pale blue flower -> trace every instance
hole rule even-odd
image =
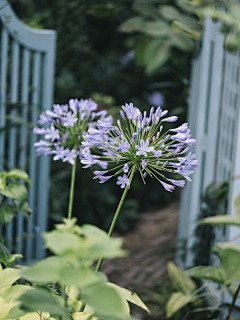
[[[125,163],[125,165],[123,167],[123,172],[126,173],[129,171],[129,167],[127,163]]]
[[[190,168],[196,168],[199,162],[194,159],[195,155],[190,154],[184,157],[182,155],[188,151],[190,147],[186,147],[187,144],[191,146],[195,144],[195,139],[191,138],[190,130],[187,123],[185,123],[175,129],[170,130],[174,132],[173,136],[169,131],[164,132],[162,122],[173,122],[177,120],[177,117],[173,116],[167,118],[163,118],[168,112],[167,110],[163,111],[160,106],[156,109],[152,106],[148,116],[145,110],[142,115],[139,109],[130,104],[126,104],[122,108],[121,114],[122,120],[117,119],[117,127],[107,126],[107,130],[101,132],[102,126],[97,129],[93,128],[89,128],[88,133],[84,138],[83,147],[87,149],[92,146],[100,148],[103,152],[97,161],[103,160],[107,162],[117,162],[117,168],[111,168],[112,176],[118,176],[117,184],[124,188],[130,184],[129,179],[133,171],[139,171],[144,182],[145,176],[156,177],[162,185],[167,191],[172,192],[176,186],[182,187],[186,184],[184,180],[168,179],[168,174],[180,174],[187,180],[192,180],[188,177],[194,172]],[[92,165],[92,158],[88,156],[88,160],[83,156],[81,162],[90,166]],[[109,179],[98,173],[97,177],[104,182]],[[124,176],[119,176],[122,171]],[[122,126],[123,121],[127,122]],[[127,128],[125,132],[122,128]],[[163,181],[164,179],[168,182]]]
[[[105,110],[97,111],[97,103],[90,99],[82,100],[74,99],[70,99],[68,104],[63,105],[55,104],[53,106],[53,110],[47,110],[41,114],[38,122],[40,125],[49,124],[50,128],[39,128],[35,127],[33,130],[34,133],[39,135],[44,134],[45,139],[52,141],[44,143],[41,141],[33,145],[37,148],[37,156],[42,154],[47,155],[54,154],[54,160],[61,160],[70,164],[74,164],[76,157],[82,158],[82,153],[80,152],[76,152],[75,149],[79,147],[84,138],[84,147],[89,148],[88,152],[90,155],[90,148],[97,143],[99,148],[101,146],[98,135],[105,133],[112,128],[112,116],[106,117],[107,111]],[[95,158],[88,157],[83,159],[86,165],[91,165],[98,162],[103,169],[109,164],[105,161],[99,161]],[[96,131],[96,138],[93,139],[91,131],[91,138],[86,133],[89,128]]]
[[[129,180],[126,175],[125,173],[122,178],[120,175],[118,178],[117,184],[122,186],[119,187],[124,188],[129,185]]]
[[[147,157],[147,152],[151,152],[154,151],[154,147],[149,147],[149,142],[148,138],[144,143],[144,141],[142,138],[140,141],[140,146],[136,145],[136,147],[139,151],[136,152],[136,155],[142,155],[146,157]]]

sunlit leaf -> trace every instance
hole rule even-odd
[[[220,251],[219,254],[220,261],[226,275],[225,285],[230,285],[232,282],[240,280],[240,267],[239,269],[240,261],[240,252],[233,249],[228,248]]]
[[[2,257],[0,260],[3,264],[4,263],[5,266],[7,267],[17,260],[18,259],[20,259],[24,257],[20,254],[16,253],[17,254],[13,254],[6,256],[8,257]]]
[[[170,53],[170,47],[162,45],[154,48],[155,50],[156,51],[152,52],[152,56],[148,61],[146,64],[146,72],[147,74],[151,74],[155,72],[161,67],[162,67],[164,63],[168,60]],[[146,57],[149,53],[149,50],[146,50]],[[149,48],[150,44],[147,49],[149,49],[151,48]]]
[[[33,185],[32,184],[27,173],[25,171],[18,169],[14,169],[10,170],[7,174],[7,178],[14,178],[23,180],[29,184],[29,185]]]
[[[170,261],[167,265],[169,275],[171,279],[171,281],[174,287],[177,291],[181,291],[183,293],[187,295],[191,294],[197,287],[194,281],[180,269],[173,263],[171,262]]]
[[[129,312],[129,308],[128,304],[124,298],[118,293],[116,289],[106,285],[95,285],[82,290],[82,295],[83,299],[94,311],[94,315],[100,318],[112,320],[124,320],[131,319]]]
[[[0,267],[0,294],[1,294],[12,286],[13,283],[20,278],[20,271],[16,269],[12,268],[7,268],[3,270],[2,269],[1,264]]]
[[[128,301],[138,306],[146,311],[150,314],[150,310],[148,308],[139,297],[136,293],[132,293],[132,292],[124,288],[120,287],[117,285],[112,283],[108,283],[108,285],[115,288],[120,294],[121,295]]]
[[[210,217],[198,221],[197,223],[200,224],[213,224],[218,226],[223,225],[233,225],[240,226],[240,216],[236,215],[237,216],[223,215],[216,215],[218,216]]]
[[[194,41],[185,34],[181,32],[176,32],[172,34],[171,40],[173,45],[179,49],[185,51],[193,51],[193,50],[195,46]]]
[[[192,301],[193,297],[190,295],[185,295],[185,294],[181,292],[178,292],[171,294],[166,306],[166,317],[169,318],[176,312],[186,305],[190,302]]]
[[[69,312],[75,311],[70,307],[65,307],[64,304],[64,299],[61,297],[52,294],[48,289],[44,287],[39,288],[26,292],[18,299],[21,303],[21,307],[24,311],[33,312],[37,310],[42,311],[48,312],[57,315],[62,316],[67,319],[71,320],[71,317],[69,316]]]
[[[198,266],[200,267],[195,267],[190,269],[187,271],[190,276],[200,279],[208,279],[218,283],[224,283],[226,279],[226,276],[223,270],[224,269],[214,267],[212,266],[202,266],[204,267]]]
[[[27,199],[28,193],[27,188],[22,184],[18,182],[11,182],[13,183],[9,183],[3,191],[1,191],[2,195],[4,195],[4,196],[19,200],[21,204]]]

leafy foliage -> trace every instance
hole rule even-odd
[[[213,183],[208,186],[203,194],[202,193],[201,200],[200,211],[198,215],[198,224],[194,232],[195,239],[191,249],[194,254],[194,265],[209,265],[210,249],[213,244],[214,240],[214,228],[210,223],[206,225],[201,224],[204,222],[210,221],[214,221],[216,215],[219,215],[219,213],[224,213],[227,207],[228,191],[228,182],[224,182],[220,183]],[[223,219],[226,219],[230,218],[226,215],[222,215]]]
[[[65,219],[63,224],[57,225],[55,230],[44,234],[45,247],[49,249],[56,254],[28,267],[23,267],[19,270],[12,268],[0,269],[0,307],[2,319],[17,319],[21,320],[26,319],[43,319],[40,315],[52,319],[87,319],[94,314],[98,318],[102,319],[131,320],[128,301],[135,304],[149,312],[146,306],[136,294],[107,282],[107,277],[100,272],[94,271],[91,266],[93,262],[103,256],[110,259],[123,256],[127,253],[121,249],[122,240],[117,238],[109,238],[105,232],[91,225],[86,225],[79,227],[76,223],[76,219],[69,220]],[[21,285],[17,284],[13,285],[21,276],[28,281],[28,285]],[[83,301],[87,304],[85,312],[79,312]]]
[[[0,208],[0,223],[2,226],[6,226],[11,223],[17,212],[28,218],[31,211],[29,207],[27,202],[28,192],[24,182],[28,183],[31,187],[31,181],[30,181],[27,173],[19,169],[13,169],[8,172],[4,171],[0,172],[0,193],[1,197]],[[22,257],[21,255],[10,255],[10,253],[4,244],[4,238],[0,236],[0,261],[7,266],[11,264],[16,260]],[[19,182],[20,179],[23,182]]]

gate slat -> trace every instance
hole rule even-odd
[[[0,113],[1,117],[0,118],[0,122],[1,128],[5,127],[6,123],[5,114],[6,116],[6,101],[7,79],[7,72],[8,54],[7,56],[8,50],[9,36],[5,29],[6,28],[2,28],[1,39],[1,81],[0,92],[1,96],[0,107]],[[0,169],[4,169],[4,160],[5,142],[5,138],[6,136],[4,131],[2,131],[0,137]]]
[[[31,102],[33,108],[38,108],[40,104],[39,102],[40,94],[40,53],[36,52],[33,56],[33,79],[32,83],[33,85],[32,100],[32,104]],[[29,176],[31,180],[33,185],[37,185],[36,164],[37,160],[35,154],[35,150],[33,145],[37,140],[36,135],[31,135],[30,140],[30,149],[29,156],[31,160],[29,164]],[[32,256],[33,244],[34,241],[32,235],[34,231],[32,223],[28,223],[27,229],[28,239],[26,250],[26,258],[30,260]],[[36,193],[34,193],[32,188],[29,188],[29,204],[30,208],[33,208],[35,203]],[[37,123],[38,114],[35,112],[32,113],[31,122],[33,123]],[[36,212],[32,212],[32,220],[36,222]]]

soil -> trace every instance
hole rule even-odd
[[[174,261],[179,208],[179,202],[174,202],[166,208],[156,211],[142,213],[138,222],[133,230],[125,235],[123,248],[129,252],[129,256],[125,257],[103,262],[102,271],[107,274],[110,281],[133,292],[136,292],[147,305],[156,289],[167,274],[166,266],[168,261]],[[163,319],[160,315],[159,306],[150,304],[149,307],[151,313],[150,317],[145,310],[131,306],[131,314],[137,318],[146,320]],[[121,236],[115,233],[114,236]]]

